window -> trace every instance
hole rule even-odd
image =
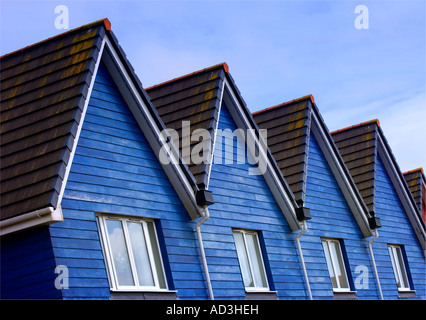
[[[397,283],[398,291],[406,291],[411,289],[409,283],[406,269],[404,261],[403,254],[401,246],[397,245],[388,245],[388,248],[390,255],[395,278]]]
[[[322,244],[326,259],[328,269],[332,285],[334,291],[350,291],[350,288],[345,266],[339,239],[322,239]]]
[[[245,288],[249,291],[263,290],[265,291],[269,290],[263,259],[259,243],[258,235],[255,231],[241,230],[233,230],[233,234],[236,246],[238,258],[241,270]]]
[[[167,289],[166,281],[155,229],[154,222],[150,220],[104,216],[99,216],[98,220],[100,228],[103,247],[108,269],[110,279],[111,289],[115,290],[138,291]]]

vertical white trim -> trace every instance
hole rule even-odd
[[[223,98],[225,87],[225,81],[223,81],[222,88],[222,90],[219,102],[218,118],[217,119],[216,125],[213,132],[214,136],[213,139],[213,143],[211,153],[211,158],[208,160],[210,161],[209,166],[207,178],[207,182],[206,189],[208,189],[210,180],[211,172],[213,164],[214,158],[214,153],[216,144],[217,134],[220,118],[220,114],[222,106]]]
[[[310,300],[313,300],[313,298],[311,290],[307,271],[305,263],[302,249],[300,241],[301,236],[307,232],[308,231],[307,226],[306,220],[305,219],[302,223],[302,231],[297,234],[295,241],[297,245],[298,250],[300,259],[301,260],[302,268],[307,288],[308,294]]]
[[[377,285],[379,293],[381,300],[384,300],[380,282],[379,276],[376,264],[373,250],[372,245],[372,243],[378,239],[379,235],[378,230],[374,228],[374,232],[375,236],[368,242],[368,247],[370,252],[370,256],[372,260],[373,268],[375,275]]]
[[[58,199],[58,206],[60,205],[65,191],[65,189],[71,168],[73,160],[76,150],[81,132],[90,99],[91,95],[94,85],[97,73],[101,60],[106,41],[107,36],[105,35],[101,45],[93,73],[85,101],[77,130],[76,135],[74,139],[73,145],[64,176],[62,183],[61,188]]]
[[[207,286],[208,293],[210,300],[214,300],[214,296],[211,282],[208,267],[207,260],[203,243],[201,229],[201,225],[209,219],[210,217],[209,211],[207,206],[206,205],[203,209],[204,213],[203,218],[198,221],[195,226],[195,230],[193,231],[196,231],[199,248],[204,271],[205,278]]]

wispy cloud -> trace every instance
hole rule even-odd
[[[71,29],[105,17],[110,19],[115,34],[144,85],[149,86],[222,62],[226,62],[251,112],[309,94],[313,94],[328,127],[333,130],[378,117],[402,169],[425,166],[425,55],[425,1],[363,1],[369,10],[369,30],[357,30],[354,26],[354,9],[360,1],[119,1],[61,1],[69,8]],[[54,7],[59,4],[53,0],[33,1],[1,1],[1,53],[7,53],[61,32],[54,28]]]
[[[414,90],[406,93],[393,95],[386,98],[373,101],[363,105],[355,105],[351,102],[342,101],[342,105],[340,110],[335,108],[331,110],[323,111],[322,114],[326,122],[328,127],[331,131],[352,125],[358,123],[374,119],[379,119],[381,127],[392,150],[400,166],[401,170],[406,171],[420,167],[426,168],[426,146],[425,142],[426,136],[426,100],[424,90]]]

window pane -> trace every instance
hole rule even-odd
[[[340,288],[349,288],[343,259],[341,252],[340,245],[338,241],[330,241],[330,248],[335,264],[335,271],[339,282]]]
[[[392,266],[394,273],[395,279],[397,283],[397,287],[400,288],[401,286],[399,278],[398,271],[396,263],[395,255],[394,250],[396,248],[394,248],[390,246],[388,247],[389,253],[391,258]]]
[[[248,259],[246,251],[242,233],[238,232],[235,232],[233,233],[237,251],[237,253],[242,274],[245,288],[246,287],[254,287],[253,279],[251,275]]]
[[[337,282],[336,279],[333,268],[333,264],[332,264],[330,252],[328,248],[328,244],[327,241],[323,240],[322,243],[326,259],[326,261],[330,277],[333,289],[334,288],[338,288]]]
[[[249,255],[255,280],[255,287],[267,287],[267,283],[262,259],[257,239],[257,235],[253,234],[246,234],[246,238]]]
[[[127,222],[127,225],[134,258],[138,277],[140,286],[153,286],[155,285],[153,277],[147,249],[144,236],[142,225],[139,223],[131,222]]]
[[[403,261],[402,251],[400,247],[395,247],[398,261],[400,267],[401,277],[402,278],[401,281],[402,288],[409,288],[409,286],[407,274],[405,268],[404,259]]]
[[[150,240],[152,248],[154,258],[155,266],[157,272],[158,280],[160,288],[165,289],[167,288],[162,265],[159,249],[155,233],[154,224],[155,223],[149,222],[147,223],[149,234]]]
[[[112,253],[114,266],[117,276],[118,284],[121,286],[133,286],[134,284],[133,278],[130,265],[129,258],[126,245],[121,221],[107,219],[106,222],[109,240]]]
[[[402,253],[402,249],[398,246],[389,245],[388,248],[392,264],[392,266],[394,273],[398,289],[409,289],[410,287],[409,285],[408,278],[406,270]]]

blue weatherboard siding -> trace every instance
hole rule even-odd
[[[95,82],[62,202],[64,222],[53,224],[50,228],[54,253],[57,265],[66,265],[69,269],[69,289],[62,289],[64,299],[109,298],[110,292],[95,213],[108,213],[160,219],[157,225],[163,236],[163,250],[168,255],[172,285],[177,291],[178,298],[206,298],[206,293],[193,226],[186,211],[139,127],[104,66],[101,63]]]
[[[367,246],[367,242],[364,238],[355,219],[313,134],[311,133],[310,137],[307,176],[306,197],[305,206],[311,209],[312,219],[308,221],[308,231],[301,237],[301,241],[307,270],[314,299],[330,299],[334,297],[321,241],[321,237],[337,238],[343,240],[344,247],[346,252],[352,278],[355,286],[356,278],[362,274],[354,271],[359,266],[366,266],[368,273],[368,289],[355,289],[358,299],[378,299],[379,295]]]
[[[269,278],[271,290],[276,290],[279,297],[286,299],[306,299],[307,295],[295,244],[294,237],[283,215],[262,175],[248,175],[248,169],[255,166],[248,164],[246,157],[245,164],[236,164],[237,139],[234,139],[233,158],[233,164],[225,164],[225,147],[220,148],[220,143],[216,142],[214,163],[212,167],[209,189],[213,192],[215,203],[209,207],[211,218],[204,223],[201,228],[215,299],[244,299],[246,295],[239,265],[232,232],[232,228],[237,228],[257,230],[260,235],[264,257],[269,268]],[[226,129],[235,130],[236,126],[226,106],[222,105],[219,122],[219,129]],[[219,155],[220,150],[222,150],[222,163],[215,163]],[[239,148],[243,147],[240,143]]]
[[[61,299],[61,292],[55,288],[55,279],[57,276],[54,271],[56,266],[54,260],[53,252],[48,227],[37,228],[6,236],[1,238],[1,293],[0,295],[1,299]]]
[[[426,270],[424,258],[420,244],[414,232],[410,222],[400,201],[393,185],[380,157],[378,155],[377,160],[376,204],[376,214],[381,220],[382,226],[379,230],[379,238],[373,245],[377,267],[381,283],[383,294],[385,299],[398,299],[398,292],[387,246],[389,244],[394,244],[401,245],[405,249],[408,261],[408,267],[414,287],[418,299],[426,299],[425,285],[426,283]]]

